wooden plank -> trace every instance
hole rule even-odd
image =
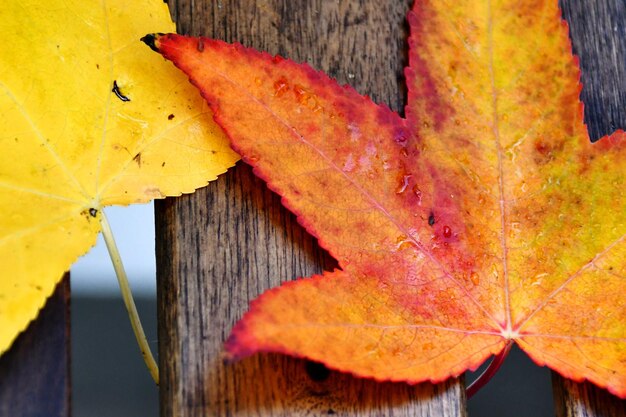
[[[278,197],[253,175],[247,165],[240,165],[196,194],[157,203],[157,234],[159,337],[161,377],[161,416],[302,416],[306,415],[397,416],[461,416],[465,414],[463,382],[452,380],[439,385],[424,384],[414,387],[403,384],[380,384],[329,371],[319,365],[278,355],[258,355],[233,365],[226,365],[221,361],[222,344],[234,323],[247,308],[248,301],[282,281],[332,268],[334,264],[281,205]],[[350,82],[359,91],[400,111],[404,105],[404,90],[402,70],[405,65],[407,28],[405,17],[411,0],[347,0],[342,2],[318,0],[263,0],[199,1],[169,1],[180,32],[234,41],[310,63],[316,68],[325,70],[342,83]]]
[[[0,359],[0,417],[41,417],[70,417],[70,325],[69,306],[70,298],[69,275],[66,275],[40,313],[38,318],[30,324],[26,331],[19,335],[11,348]]]
[[[588,382],[582,383],[577,383],[564,378],[553,372],[553,390],[555,405],[555,417],[615,417],[626,416],[626,400],[622,400],[612,395],[605,390],[599,388]]]
[[[626,27],[626,2],[622,0],[588,0],[584,1],[562,0],[560,2],[564,17],[569,23],[574,53],[580,57],[582,90],[581,97],[585,105],[585,121],[588,125],[591,137],[595,140],[619,128],[626,129]]]
[[[626,25],[626,3],[622,0],[590,0],[586,1],[560,1],[564,17],[569,23],[574,53],[579,56],[582,74],[581,79],[583,86],[581,97],[585,104],[585,117],[592,139],[596,139],[612,132],[618,128],[626,129]],[[556,416],[561,417],[626,416],[626,402],[588,383],[577,384],[553,372],[553,386]]]

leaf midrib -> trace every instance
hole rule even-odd
[[[492,128],[497,156],[498,164],[498,181],[499,197],[500,219],[500,239],[502,254],[503,280],[504,305],[506,324],[505,330],[509,335],[512,331],[512,327],[508,265],[508,249],[506,235],[506,216],[504,192],[503,169],[503,154],[499,128],[498,113],[498,92],[496,87],[494,69],[493,17],[491,0],[488,0],[488,49],[489,59],[488,70],[490,78],[492,114]]]

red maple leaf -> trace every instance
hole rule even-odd
[[[626,397],[626,192],[626,141],[622,130],[592,145],[582,118],[578,67],[555,1],[526,0],[491,7],[490,2],[451,5],[426,1],[418,1],[410,15],[410,65],[405,71],[409,92],[405,119],[304,65],[220,41],[171,35],[150,36],[145,40],[189,75],[213,109],[216,121],[225,129],[234,147],[304,225],[337,260],[341,269],[285,284],[262,295],[235,328],[225,347],[236,358],[259,352],[280,352],[321,361],[332,368],[379,380],[436,382],[477,367],[490,355],[505,353],[514,341],[537,362],[575,380],[587,379],[619,396]]]

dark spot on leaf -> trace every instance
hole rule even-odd
[[[320,363],[311,361],[307,361],[305,367],[306,373],[313,381],[317,382],[321,382],[326,380],[330,375],[330,370],[324,365]]]
[[[433,212],[432,211],[429,215],[428,222],[429,226],[433,226],[435,223],[435,217]]]
[[[203,52],[204,50],[204,40],[201,38],[200,38],[197,43],[197,49],[199,52]]]
[[[170,120],[174,119],[175,115],[174,114],[170,114],[169,116],[168,114],[168,120]]]
[[[550,145],[546,143],[541,141],[537,141],[535,144],[535,150],[539,153],[544,156],[547,156],[551,150],[551,149]]]
[[[89,210],[89,214],[93,217],[95,218],[97,216],[98,210],[94,208],[90,208]]]
[[[166,164],[166,162],[162,162],[161,167],[164,167]]]
[[[96,64],[97,69],[101,69],[100,68],[99,64]]]
[[[126,102],[130,101],[130,99],[124,95],[122,93],[120,90],[116,80],[113,81],[113,86],[112,90],[121,101]]]
[[[35,288],[36,290],[41,291],[42,291],[43,288],[39,285],[36,285]]]
[[[328,409],[327,411],[327,415],[334,415],[337,413],[332,409]]]
[[[135,161],[140,168],[141,166],[141,152],[139,152],[133,157],[133,161]]]

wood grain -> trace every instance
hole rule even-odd
[[[555,413],[556,417],[615,417],[626,416],[626,400],[622,400],[610,394],[605,390],[599,388],[588,382],[582,383],[576,383],[570,380],[563,378],[557,374],[553,374],[553,391],[555,403]]]
[[[41,311],[38,318],[30,324],[26,331],[20,334],[10,349],[0,359],[0,417],[69,417],[71,411],[70,402],[70,326],[69,306],[70,298],[69,275],[66,275]]]
[[[247,166],[240,165],[196,194],[157,203],[157,258],[162,263],[158,266],[159,344],[161,363],[161,416],[303,416],[307,415],[396,416],[461,416],[465,414],[463,383],[453,380],[437,385],[380,384],[329,371],[319,365],[277,355],[258,355],[236,364],[224,364],[221,359],[222,345],[232,326],[247,308],[248,302],[264,291],[294,277],[310,275],[332,267],[334,263],[303,230],[262,182],[255,178]],[[349,82],[362,92],[398,111],[404,106],[404,83],[402,71],[405,66],[408,0],[344,1],[237,0],[218,2],[180,0],[169,4],[181,33],[214,37],[281,54],[324,70],[343,83]]]
[[[619,128],[626,129],[626,24],[626,2],[622,0],[561,0],[560,2],[564,17],[569,23],[574,54],[579,55],[583,88],[580,96],[585,104],[585,120],[593,140],[604,136]]]

